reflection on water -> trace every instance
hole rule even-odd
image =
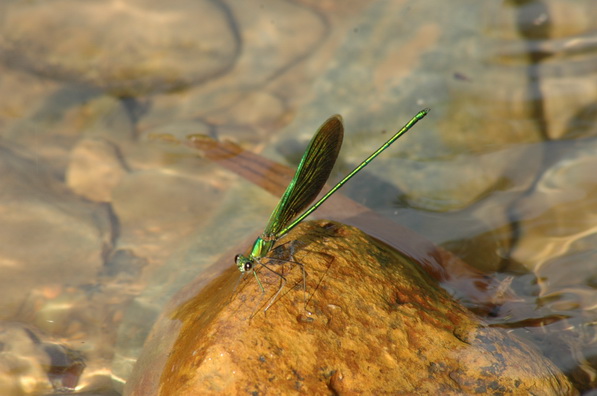
[[[432,114],[418,127],[342,190],[346,194],[443,245],[479,268],[509,279],[520,300],[507,302],[487,320],[533,341],[584,390],[597,386],[596,310],[597,137],[597,3],[592,0],[514,0],[503,2],[386,1],[352,4],[349,9],[340,2],[257,3],[230,4],[181,0],[164,9],[119,2],[95,8],[69,0],[56,4],[6,2],[0,5],[0,262],[0,338],[0,393],[10,395],[47,393],[65,386],[107,395],[120,391],[152,325],[170,296],[223,254],[235,256],[262,227],[276,200],[225,171],[179,147],[148,141],[151,133],[198,133],[231,139],[272,155],[298,158],[314,129],[333,112],[344,115],[347,133],[338,168],[350,168],[420,107],[432,107]],[[62,357],[62,366],[50,363]],[[75,373],[85,364],[81,378]]]

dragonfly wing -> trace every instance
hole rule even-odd
[[[273,212],[264,231],[264,235],[279,237],[278,233],[306,208],[313,202],[327,181],[338,156],[342,143],[344,130],[341,116],[335,115],[325,121],[311,140],[298,166],[294,176]]]

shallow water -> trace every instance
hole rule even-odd
[[[235,141],[249,149],[294,166],[316,128],[331,114],[342,113],[347,133],[334,176],[337,180],[424,106],[433,108],[430,115],[340,191],[452,251],[474,266],[508,280],[523,301],[503,307],[489,322],[510,328],[533,341],[584,390],[595,386],[596,255],[597,161],[597,75],[597,4],[590,0],[483,2],[464,0],[447,3],[436,1],[320,2],[243,2],[243,7],[223,2],[178,1],[164,6],[119,2],[86,5],[79,2],[37,3],[3,2],[0,6],[0,178],[0,274],[2,337],[8,347],[0,372],[0,393],[10,395],[49,393],[53,389],[42,368],[55,344],[71,348],[55,354],[68,357],[72,368],[82,359],[86,365],[77,389],[104,394],[120,390],[152,324],[167,299],[223,254],[235,256],[263,226],[277,199],[184,148],[151,139],[155,134],[169,133],[181,138],[193,132]]]

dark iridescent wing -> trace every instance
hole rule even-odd
[[[337,159],[343,139],[343,126],[341,116],[335,115],[325,121],[311,140],[299,164],[294,176],[273,212],[264,231],[264,235],[269,236],[279,237],[278,233],[282,230],[309,205],[313,202],[325,184]]]

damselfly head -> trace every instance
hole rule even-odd
[[[235,257],[235,262],[237,266],[239,271],[243,273],[247,271],[250,271],[253,267],[253,260],[238,253]]]

